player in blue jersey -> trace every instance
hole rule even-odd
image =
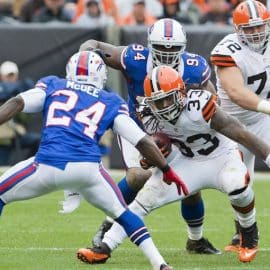
[[[210,68],[206,60],[202,57],[198,55],[189,53],[185,51],[186,43],[186,35],[181,24],[174,20],[170,19],[160,19],[148,29],[148,48],[138,44],[132,44],[128,46],[114,46],[110,44],[93,40],[89,40],[81,45],[80,50],[98,50],[103,57],[107,65],[122,72],[126,79],[128,87],[128,103],[131,116],[139,125],[141,125],[137,115],[138,99],[144,95],[143,88],[143,82],[146,75],[154,67],[163,64],[170,66],[177,70],[185,82],[187,89],[194,88],[203,88],[213,93],[215,89],[209,79],[211,74]],[[188,226],[188,240],[185,248],[192,253],[209,254],[220,254],[220,251],[215,248],[202,234],[202,227],[204,216],[204,207],[200,192],[183,200],[181,207],[181,213]],[[128,204],[134,199],[137,193],[149,178],[151,175],[151,170],[145,170],[140,167],[140,159],[138,151],[129,143],[124,138],[119,138],[120,146],[125,164],[127,169],[126,177],[121,180],[118,185],[122,193],[125,200]],[[107,218],[102,224],[92,241],[94,246],[99,246],[103,237],[105,232],[111,227],[111,221]]]
[[[106,67],[100,56],[93,52],[86,51],[77,53],[71,57],[67,65],[67,75],[66,79],[51,76],[40,79],[34,88],[22,93],[8,101],[0,107],[0,125],[10,119],[17,113],[22,111],[26,113],[43,112],[44,119],[41,142],[38,151],[35,156],[17,164],[5,172],[0,178],[0,215],[5,205],[14,201],[30,199],[61,189],[70,189],[79,193],[87,201],[102,210],[123,226],[131,241],[139,247],[149,260],[155,270],[171,270],[157,250],[144,224],[139,217],[132,213],[127,207],[117,186],[101,164],[101,155],[98,142],[103,133],[110,128],[133,144],[144,156],[150,159],[163,171],[164,181],[169,184],[173,182],[178,186],[180,193],[189,194],[184,184],[181,180],[168,165],[166,160],[150,137],[143,132],[129,116],[126,103],[116,94],[102,90],[107,77]],[[79,252],[80,259],[85,260]]]

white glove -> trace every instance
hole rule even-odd
[[[75,210],[80,206],[81,197],[79,193],[74,192],[66,190],[64,192],[64,200],[59,202],[62,208],[63,209],[59,210],[59,213],[64,214],[72,213]]]

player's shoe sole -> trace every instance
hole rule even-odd
[[[106,260],[111,256],[107,254],[97,253],[92,250],[88,248],[82,248],[77,251],[77,258],[83,262],[85,263],[92,264],[102,264],[106,262]]]

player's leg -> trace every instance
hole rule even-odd
[[[118,136],[118,141],[119,145],[125,165],[126,169],[126,175],[123,179],[119,181],[118,186],[122,194],[126,204],[130,204],[134,199],[139,191],[143,186],[147,180],[151,177],[151,170],[145,170],[140,167],[139,161],[141,156],[138,150],[131,144],[123,138]],[[106,217],[95,234],[92,240],[92,244],[97,247],[101,244],[103,238],[105,233],[111,228],[113,221],[110,217]]]
[[[168,185],[162,181],[162,173],[158,170],[154,170],[152,176],[138,193],[135,200],[129,205],[130,210],[137,214],[141,219],[153,210],[176,200],[184,199],[184,197],[178,195],[175,185]],[[205,181],[199,172],[201,173],[200,166],[205,163],[200,162],[193,162],[187,159],[185,160],[176,158],[170,165],[171,165],[177,173],[178,171],[188,188],[189,192],[193,193],[203,187]],[[114,223],[110,230],[105,234],[100,247],[92,249],[95,256],[105,253],[108,246],[111,252],[120,245],[127,235],[118,223]],[[206,176],[206,179],[210,177],[209,168],[206,164],[202,174]],[[194,170],[189,169],[194,167],[198,170],[198,174],[194,173]]]
[[[270,119],[268,115],[261,115],[261,116],[260,120],[255,123],[246,126],[248,130],[262,139],[267,143],[269,143],[270,139],[269,126],[270,128]],[[239,145],[239,149],[241,152],[243,156],[243,160],[249,172],[250,176],[250,184],[251,186],[254,180],[254,173],[255,157],[253,153],[252,153],[247,149],[241,145]],[[239,223],[235,217],[235,233],[231,240],[230,244],[225,247],[225,251],[230,251],[237,252],[238,250],[239,245],[240,241],[240,227]]]
[[[40,165],[35,162],[33,157],[21,162],[20,162],[9,169],[0,177],[0,190],[1,212],[6,204],[16,201],[29,199],[43,195],[52,191],[55,187],[46,182],[42,181],[47,178],[41,171]]]
[[[74,174],[69,169],[67,164],[65,170],[44,164],[40,164],[34,161],[34,157],[33,157],[21,162],[20,162],[6,171],[0,178],[0,198],[2,202],[1,204],[4,205],[11,202],[16,201],[29,199],[43,195],[59,189],[71,188],[69,189],[77,188],[77,185],[80,185],[80,170],[77,169],[78,175],[76,180],[74,183]]]
[[[220,250],[216,249],[209,241],[209,240],[203,237],[203,230],[204,210],[204,206],[203,201],[201,196],[201,192],[199,192],[183,200],[181,204],[181,212],[182,216],[187,224],[188,238],[186,245],[187,251],[191,253],[204,254],[221,254]]]
[[[223,169],[220,174],[220,179],[222,188],[229,196],[230,201],[233,208],[235,212],[237,219],[239,223],[240,239],[240,243],[238,253],[239,260],[243,262],[248,262],[252,261],[255,257],[257,253],[258,249],[258,231],[256,223],[256,215],[254,193],[249,182],[249,174],[246,167],[242,161],[240,155],[236,154],[232,155],[229,161]]]
[[[241,145],[239,145],[240,152],[244,162],[248,170],[250,177],[250,183],[248,184],[252,185],[254,177],[254,172],[255,156],[249,150],[245,148]],[[229,252],[238,252],[239,247],[240,243],[240,224],[239,224],[237,216],[235,214],[234,222],[235,232],[230,243],[224,247],[224,251]]]
[[[177,200],[181,198],[178,194],[175,185],[168,185],[162,181],[162,175],[159,170],[155,170],[155,171],[151,178],[147,182],[144,187],[139,192],[134,201],[129,205],[129,209],[136,214],[143,220],[144,216],[146,215],[154,209],[171,202]],[[105,233],[104,237],[99,247],[94,247],[90,249],[92,257],[97,258],[95,263],[102,260],[98,259],[98,258],[105,255],[109,247],[110,253],[120,245],[127,236],[125,230],[115,221],[109,231]]]
[[[120,191],[112,179],[102,166],[98,167],[97,163],[92,165],[91,171],[97,171],[101,172],[89,176],[89,169],[86,175],[91,178],[91,183],[88,188],[82,186],[79,190],[80,194],[90,203],[102,210],[117,221],[122,226],[132,242],[139,247],[149,260],[155,269],[173,269],[166,265],[164,260],[158,251],[153,242],[148,231],[143,222],[138,216],[126,208],[126,205]],[[78,252],[78,258],[85,262],[91,263],[104,262],[109,258],[111,250],[107,249],[102,258],[94,253],[95,249],[80,249]]]

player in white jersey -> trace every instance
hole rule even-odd
[[[150,108],[153,114],[145,120],[144,125],[149,133],[162,132],[168,135],[176,146],[173,151],[168,157],[170,165],[180,174],[192,195],[202,189],[211,188],[216,189],[227,194],[240,224],[241,240],[238,257],[241,262],[250,262],[255,258],[258,248],[258,233],[255,216],[254,199],[254,194],[250,185],[248,170],[243,162],[236,143],[230,139],[242,144],[265,161],[270,167],[270,146],[251,133],[238,121],[221,110],[215,102],[215,96],[204,90],[190,90],[186,96],[184,89],[184,84],[178,73],[170,67],[161,66],[153,69],[153,73],[145,79],[144,88],[146,98],[145,102]],[[186,198],[183,194],[179,196],[174,186],[164,186],[160,172],[155,170],[150,178],[139,192],[129,207],[142,218],[153,210],[169,203]],[[91,257],[94,262],[104,262],[109,258],[110,254],[122,241],[127,236],[119,224],[115,223],[112,227],[104,236],[101,246],[84,250],[88,253],[88,261]],[[102,254],[102,259],[96,259]]]
[[[5,172],[0,178],[0,216],[4,206],[14,201],[30,199],[64,188],[71,189],[83,196],[85,200],[102,210],[122,225],[129,236],[131,241],[138,246],[150,261],[154,270],[173,270],[165,262],[155,246],[144,224],[139,217],[131,212],[127,207],[119,190],[113,180],[103,167],[101,163],[101,154],[98,145],[98,140],[109,127],[128,140],[141,152],[149,158],[162,170],[166,183],[174,183],[179,186],[179,191],[188,194],[185,185],[169,166],[156,145],[136,124],[129,116],[126,103],[115,93],[108,93],[102,89],[107,77],[106,67],[100,56],[93,52],[81,52],[72,56],[67,65],[67,75],[66,79],[50,76],[43,78],[37,83],[35,88],[27,91],[9,100],[0,107],[0,124],[9,120],[17,113],[22,111],[28,113],[43,111],[44,121],[41,142],[37,154],[30,159],[20,162]]]
[[[268,101],[270,96],[270,46],[269,42],[270,26],[270,16],[266,7],[261,2],[248,0],[241,3],[237,6],[233,13],[233,20],[235,28],[235,33],[228,35],[216,45],[211,54],[211,61],[215,68],[217,83],[218,94],[221,104],[223,110],[239,119],[246,126],[248,130],[255,134],[266,142],[270,142],[270,135],[269,131],[270,125],[270,102]],[[254,176],[254,166],[255,158],[254,154],[244,147],[240,146],[239,147],[243,154],[244,161],[249,171],[252,181]],[[230,244],[224,249],[227,251],[236,251],[239,244],[238,224],[236,221],[236,232]]]
[[[154,23],[148,30],[148,46],[145,47],[139,44],[131,44],[127,46],[116,46],[95,40],[89,40],[82,44],[80,49],[89,50],[97,49],[104,57],[105,63],[109,66],[115,69],[120,70],[126,79],[128,92],[128,103],[131,116],[140,127],[141,124],[137,116],[138,101],[136,97],[144,97],[143,84],[145,77],[154,67],[162,64],[170,66],[177,70],[185,82],[188,89],[194,86],[216,92],[210,80],[211,70],[207,62],[202,56],[190,53],[184,50],[187,42],[185,32],[182,25],[178,22],[169,18],[164,18]],[[188,233],[188,239],[186,243],[186,248],[189,252],[203,254],[220,254],[220,251],[213,246],[203,235],[204,205],[200,192],[187,198],[181,203],[181,213],[187,225]],[[143,170],[140,166],[140,153],[128,142],[124,138],[119,138],[119,144],[126,169],[126,175],[118,184],[125,200],[129,204],[135,197],[137,193],[151,175],[151,170]],[[106,230],[111,226],[112,222],[106,218],[93,238],[93,244],[98,246]]]

